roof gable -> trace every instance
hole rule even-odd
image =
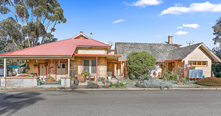
[[[213,62],[221,62],[220,58],[217,57],[204,43],[199,43],[201,44],[197,46],[192,52],[187,55],[184,59],[186,59],[196,51],[198,50],[196,49],[200,49],[202,52],[206,52],[204,54],[208,57],[212,59]]]

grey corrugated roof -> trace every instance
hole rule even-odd
[[[180,48],[180,45],[176,44],[165,44],[147,43],[128,43],[116,42],[115,45],[115,52],[118,54],[123,54],[122,60],[126,60],[127,55],[128,55],[132,52],[143,52],[143,51],[147,52],[152,55],[158,60],[163,60],[161,61],[168,60],[173,60],[182,59],[184,58],[190,53],[197,47],[202,43],[192,45],[190,46]]]

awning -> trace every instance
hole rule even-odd
[[[24,65],[7,65],[7,67],[14,68],[22,67],[26,67],[26,64],[22,64]]]

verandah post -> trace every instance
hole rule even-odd
[[[4,59],[4,78],[8,77],[7,76],[6,72],[7,72],[6,59],[5,57]]]
[[[68,60],[68,77],[70,77],[70,57]]]
[[[98,57],[96,55],[96,79],[95,77],[96,81],[97,84],[98,80],[98,67],[97,69],[98,65],[97,67],[98,63]]]
[[[122,70],[122,55],[121,57],[121,64],[120,71],[121,75],[120,73],[121,77],[121,84],[122,82],[122,75],[123,77]]]

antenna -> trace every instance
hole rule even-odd
[[[194,43],[194,41],[190,42],[192,41],[187,42],[189,41],[186,41],[186,44],[189,44],[189,46]]]
[[[113,45],[113,41],[109,41],[108,44],[109,45],[112,47]]]

